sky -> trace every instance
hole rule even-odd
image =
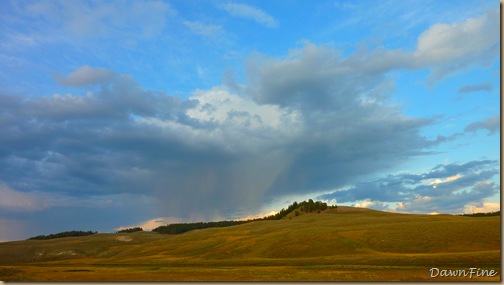
[[[140,226],[147,230],[173,222],[209,221],[259,216],[280,210],[293,202],[314,199],[336,204],[407,213],[468,213],[500,210],[500,16],[498,0],[372,1],[306,0],[238,1],[184,0],[158,1],[8,0],[0,2],[0,241],[18,240],[41,234],[75,230],[111,232],[124,227]]]

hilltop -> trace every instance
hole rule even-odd
[[[0,243],[0,280],[39,281],[121,281],[198,280],[207,281],[300,280],[429,280],[429,269],[433,267],[444,268],[466,268],[473,267],[500,270],[500,216],[472,217],[449,215],[419,215],[391,213],[373,210],[339,206],[338,208],[296,216],[291,213],[281,220],[263,220],[228,227],[202,229],[175,235],[169,235],[150,232],[103,234],[47,240],[34,240]],[[439,278],[435,280],[464,280],[459,277]],[[501,280],[497,277],[471,280]]]

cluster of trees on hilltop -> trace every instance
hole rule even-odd
[[[476,217],[494,216],[500,216],[500,211],[496,211],[494,212],[480,213],[464,214],[463,215],[463,216]]]
[[[44,235],[40,235],[33,237],[31,237],[27,240],[45,240],[58,238],[69,237],[76,237],[97,234],[97,232],[95,231],[66,231],[58,233],[54,234]]]
[[[207,222],[185,223],[176,223],[158,227],[152,230],[152,231],[164,234],[179,234],[187,232],[192,230],[209,228],[216,227],[226,227],[230,226],[237,225],[249,222],[250,221],[220,221],[216,222]]]
[[[306,201],[301,203],[300,206],[300,210],[308,213],[315,212],[320,213],[320,212],[325,210],[328,208],[327,204],[320,201],[315,202],[311,199],[307,202]]]
[[[192,230],[216,227],[224,227],[237,225],[255,221],[266,220],[279,220],[285,217],[290,213],[294,211],[299,208],[302,211],[306,213],[316,212],[320,213],[328,208],[327,204],[319,201],[315,202],[311,199],[308,201],[304,201],[300,203],[295,202],[285,209],[281,209],[278,213],[268,216],[261,218],[251,219],[243,221],[228,221],[208,222],[186,223],[180,223],[170,224],[165,226],[161,226],[154,229],[151,231],[166,234],[179,234],[187,232]]]
[[[300,203],[295,202],[289,206],[285,209],[281,209],[277,214],[265,217],[264,220],[277,220],[281,219],[285,217],[292,212],[297,210],[299,208],[301,212],[310,213],[315,212],[315,211],[319,213],[322,211],[326,210],[328,207],[326,203],[319,201],[315,202],[311,199],[307,200],[309,201],[304,201]]]
[[[140,227],[132,227],[134,228],[129,228],[117,231],[117,233],[130,233],[142,231],[144,230]]]

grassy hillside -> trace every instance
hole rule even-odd
[[[165,235],[148,232],[106,234],[49,240],[35,240],[0,243],[0,280],[44,281],[49,280],[80,280],[84,281],[103,280],[308,280],[430,280],[429,269],[433,267],[448,269],[467,269],[471,267],[500,270],[500,216],[486,217],[470,217],[447,215],[416,215],[389,213],[365,209],[340,207],[323,212],[287,217],[281,220],[260,221],[229,227],[197,230],[178,235]],[[436,281],[456,280],[463,281],[463,277],[437,277]],[[500,280],[500,274],[492,278],[473,278],[469,280]]]

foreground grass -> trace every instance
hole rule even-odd
[[[432,216],[424,215],[405,215],[341,207],[336,211],[307,215],[276,221],[262,221],[224,228],[216,228],[194,231],[179,235],[165,235],[143,232],[127,234],[101,234],[85,237],[40,241],[27,241],[0,243],[0,280],[15,281],[338,281],[420,281],[424,280],[443,281],[500,281],[500,274],[492,278],[444,277],[431,278],[429,269],[434,267],[442,269],[467,269],[471,267],[500,271],[500,217],[468,217],[445,215]]]
[[[417,261],[415,256],[392,256],[377,258],[370,256],[353,257],[348,260],[343,259],[328,261],[330,260],[290,260],[268,261],[255,260],[236,262],[217,262],[207,261],[196,264],[125,264],[121,265],[105,264],[76,264],[72,265],[54,264],[44,264],[21,266],[0,266],[0,275],[3,271],[3,280],[18,281],[182,281],[330,281],[448,281],[500,281],[500,275],[492,278],[445,277],[431,278],[429,270],[432,266],[426,266],[426,261],[434,263],[438,268],[468,269],[459,262],[466,263],[475,255],[463,256],[449,260],[446,257],[431,255]],[[500,271],[498,252],[487,252],[482,254],[495,258],[495,262],[486,262],[484,268]],[[410,265],[398,265],[402,262]],[[283,264],[299,264],[297,265],[281,265]]]

